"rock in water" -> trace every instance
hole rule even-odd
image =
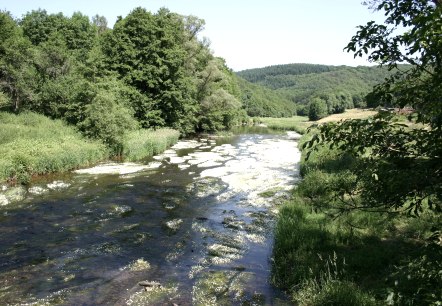
[[[162,288],[161,284],[159,282],[153,281],[142,281],[137,284],[143,287],[144,287],[145,291],[153,291],[151,290]]]

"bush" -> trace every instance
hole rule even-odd
[[[86,108],[85,114],[86,118],[79,125],[80,129],[84,132],[85,135],[102,140],[117,155],[121,155],[123,143],[123,135],[128,131],[136,129],[138,124],[133,115],[131,110],[123,105],[118,103],[115,96],[112,92],[106,92],[102,89]]]
[[[328,111],[326,102],[321,99],[317,97],[312,99],[308,105],[308,116],[310,121],[316,121],[328,115]]]

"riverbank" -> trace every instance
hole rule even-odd
[[[17,115],[0,111],[0,183],[10,183],[28,184],[32,177],[57,172],[63,172],[92,165],[111,157],[110,150],[102,143],[96,140],[87,139],[74,129],[60,120],[52,120],[42,115],[28,112]],[[131,132],[124,135],[122,159],[133,161],[152,156],[162,152],[178,141],[179,132],[171,129],[160,129],[155,131],[141,130]]]
[[[180,141],[165,152],[123,171],[115,171],[111,164],[101,164],[93,168],[41,177],[28,186],[21,186],[23,197],[11,205],[0,206],[2,218],[0,225],[0,258],[4,265],[0,266],[0,284],[4,289],[0,294],[0,299],[6,304],[80,305],[84,304],[149,305],[177,304],[186,305],[286,305],[286,295],[269,283],[276,206],[287,199],[290,189],[297,181],[299,170],[297,166],[300,156],[296,143],[283,133],[258,133],[251,131],[224,137],[207,137]],[[139,282],[157,283],[161,285],[146,291]],[[129,163],[114,163],[120,166]]]
[[[300,305],[427,305],[440,303],[441,291],[441,281],[440,268],[441,252],[440,243],[431,243],[428,239],[436,228],[441,228],[440,217],[435,213],[425,211],[418,217],[412,217],[404,213],[395,212],[354,210],[341,215],[337,208],[350,201],[358,201],[358,193],[345,196],[338,191],[347,189],[352,190],[357,182],[353,173],[358,161],[342,151],[321,147],[306,160],[306,150],[302,150],[301,171],[303,178],[293,192],[292,199],[281,207],[275,231],[273,278],[274,284],[288,292],[294,302]],[[301,141],[299,148],[312,135],[305,135]]]

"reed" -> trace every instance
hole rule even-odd
[[[172,129],[164,128],[163,129],[153,130],[138,130],[129,132],[124,136],[123,145],[123,159],[130,161],[139,160],[145,158],[161,153],[178,141],[180,135],[178,131]]]
[[[11,181],[21,183],[28,183],[32,176],[55,172],[61,172],[93,164],[109,156],[108,149],[101,142],[89,140],[85,138],[73,128],[67,125],[62,120],[52,120],[44,116],[29,112],[25,112],[18,115],[2,112],[0,112],[0,181]]]

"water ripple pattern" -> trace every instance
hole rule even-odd
[[[107,163],[56,177],[51,176],[28,187],[10,188],[2,185],[0,192],[0,300],[6,305],[210,305],[285,305],[287,298],[270,284],[271,256],[275,215],[279,203],[285,200],[299,176],[298,163],[301,156],[292,135],[244,134],[228,138],[211,138],[181,141],[167,151],[142,163]]]

